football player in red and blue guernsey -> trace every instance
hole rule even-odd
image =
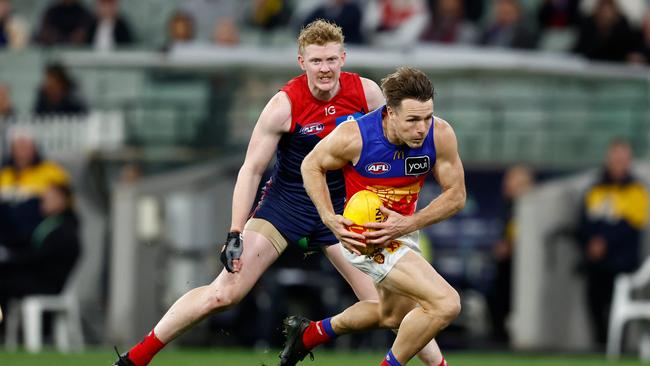
[[[154,328],[144,339],[116,361],[117,366],[143,366],[148,364],[157,352],[174,339],[209,315],[221,312],[237,304],[250,290],[263,273],[289,245],[309,249],[320,248],[352,287],[359,299],[370,300],[377,299],[378,295],[370,279],[347,262],[339,249],[338,240],[321,221],[318,213],[304,190],[300,167],[303,159],[317,143],[342,122],[359,117],[384,103],[384,98],[377,84],[356,74],[341,71],[346,56],[340,27],[324,21],[315,21],[302,30],[298,40],[299,47],[298,62],[304,74],[289,81],[268,103],[262,112],[253,131],[244,162],[239,172],[233,195],[231,228],[221,253],[224,269],[211,284],[193,289],[176,301]],[[344,181],[341,172],[330,172],[326,179],[337,212],[342,212],[345,195]],[[265,186],[262,198],[251,216],[250,212],[261,177],[275,153],[277,160],[272,176]],[[419,355],[426,365],[436,366],[443,357],[434,341]],[[351,234],[350,238],[363,238],[360,234]]]
[[[314,347],[339,335],[378,327],[399,329],[394,344],[380,365],[404,366],[439,332],[452,322],[460,312],[460,299],[458,294],[421,255],[417,230],[448,218],[463,208],[466,196],[463,167],[458,154],[456,138],[452,128],[447,122],[433,116],[433,86],[427,76],[417,69],[404,67],[382,79],[382,88],[387,105],[356,120],[344,123],[314,148],[303,161],[302,170],[305,187],[323,221],[341,241],[343,254],[350,263],[372,277],[380,295],[379,301],[360,301],[339,314],[318,323],[325,330],[295,327],[297,316],[286,319],[287,343],[283,352],[286,358],[296,359],[307,353]],[[370,190],[378,195],[384,205],[381,210],[386,218],[385,222],[365,224],[366,228],[375,230],[364,232],[365,244],[346,235],[346,220],[335,211],[326,183],[326,172],[343,169],[348,197],[361,190]],[[442,187],[442,193],[425,207],[416,211],[418,195],[426,177],[432,174]]]

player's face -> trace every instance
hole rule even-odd
[[[422,146],[433,121],[433,99],[423,102],[413,99],[404,99],[398,108],[394,108],[388,107],[388,112],[393,125],[392,129],[399,141],[411,148],[418,148]]]
[[[329,92],[334,90],[338,84],[341,69],[344,64],[346,55],[341,44],[335,42],[331,42],[321,46],[317,45],[310,45],[306,46],[302,54],[298,56],[298,59],[301,69],[305,71],[311,88],[315,88],[322,92]]]

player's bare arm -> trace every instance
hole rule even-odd
[[[257,189],[262,176],[274,155],[279,141],[283,133],[288,132],[291,125],[291,104],[285,92],[277,92],[270,100],[262,111],[254,128],[247,150],[246,156],[243,164],[239,171],[233,194],[232,215],[230,230],[241,232],[248,217],[255,198]]]
[[[385,103],[385,99],[380,87],[377,83],[372,80],[362,77],[361,80],[369,111],[372,111],[384,105]]]
[[[253,203],[260,180],[277,148],[277,144],[283,133],[290,129],[291,121],[291,104],[285,92],[278,92],[267,104],[259,117],[251,137],[244,163],[240,169],[233,193],[231,227],[225,244],[222,248],[221,260],[228,272],[239,272],[243,264],[240,258],[244,249],[242,241],[241,233]]]
[[[433,173],[442,190],[441,194],[425,207],[411,216],[405,216],[383,207],[382,212],[388,217],[384,223],[368,223],[365,227],[377,230],[364,233],[368,244],[383,245],[388,243],[392,240],[414,231],[443,220],[455,214],[464,207],[466,195],[464,179],[464,170],[458,152],[456,136],[451,126],[445,120],[434,118],[434,141],[436,148],[436,161],[433,169]]]
[[[306,191],[312,200],[323,222],[335,235],[344,246],[354,252],[360,254],[358,248],[364,248],[365,244],[359,241],[364,239],[363,235],[347,230],[345,226],[354,224],[351,221],[335,213],[331,200],[326,180],[326,171],[341,169],[350,162],[355,163],[360,156],[362,145],[360,133],[356,122],[346,122],[338,127],[329,135],[315,146],[313,150],[305,157],[301,166],[301,171]]]

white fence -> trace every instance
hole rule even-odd
[[[119,111],[95,111],[87,115],[81,116],[22,117],[0,121],[0,154],[7,154],[9,143],[14,136],[24,134],[34,138],[38,145],[41,152],[47,155],[58,155],[68,153],[85,152],[101,150],[113,150],[123,146],[125,141],[125,126],[123,113]]]

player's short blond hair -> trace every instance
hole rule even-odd
[[[342,28],[334,23],[322,19],[318,19],[305,26],[301,31],[298,38],[298,50],[301,55],[308,45],[317,45],[322,46],[330,42],[340,43],[342,48],[344,44],[344,38]]]

